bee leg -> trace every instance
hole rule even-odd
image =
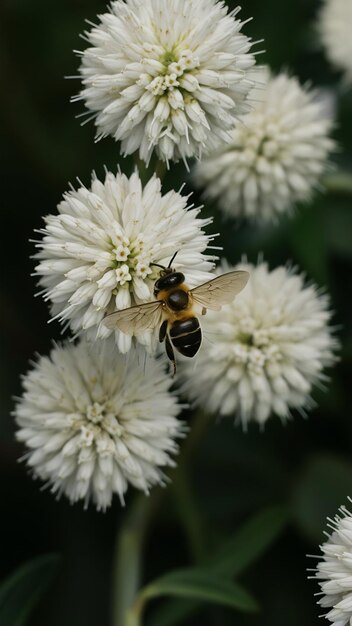
[[[173,376],[175,375],[176,371],[176,364],[174,352],[172,345],[168,336],[166,334],[166,339],[165,343],[166,353],[173,365]]]
[[[206,315],[207,311],[207,310],[204,306],[202,309],[202,313],[200,314],[205,315]]]
[[[164,320],[161,325],[159,331],[159,342],[162,343],[165,339],[167,330],[167,326],[168,324],[167,320]]]

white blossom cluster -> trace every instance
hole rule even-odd
[[[83,187],[67,192],[58,207],[58,214],[46,216],[42,240],[36,245],[41,250],[36,256],[39,262],[35,269],[46,299],[50,301],[52,314],[68,325],[76,335],[86,331],[91,339],[106,337],[112,332],[99,323],[107,313],[153,299],[153,286],[161,269],[151,264],[156,263],[167,266],[172,255],[178,251],[174,266],[184,271],[191,287],[211,278],[212,257],[202,254],[211,239],[201,229],[211,221],[198,218],[199,209],[187,206],[188,198],[174,191],[161,195],[161,181],[154,175],[143,188],[137,171],[129,178],[120,173],[114,174],[107,172],[104,182],[99,181],[94,175],[90,189]],[[127,352],[131,346],[131,337],[116,330],[116,339],[120,351]],[[153,337],[150,332],[137,336],[140,342],[148,345]]]
[[[329,136],[332,126],[332,118],[327,114],[324,100],[318,93],[300,85],[297,79],[283,72],[273,77],[266,67],[256,71],[258,86],[253,89],[250,96],[253,101],[252,111],[241,117],[241,122],[234,127],[231,134],[231,143],[223,146],[205,158],[194,169],[194,181],[205,189],[205,197],[216,198],[219,207],[227,217],[243,217],[261,220],[272,220],[287,212],[299,201],[307,201],[327,166],[327,157],[334,147],[334,142]]]
[[[182,435],[183,427],[177,416],[180,410],[175,395],[170,392],[171,380],[167,375],[160,360],[146,358],[139,350],[128,356],[119,354],[113,341],[107,340],[90,344],[83,340],[76,346],[68,343],[53,348],[49,357],[41,357],[23,380],[24,394],[17,404],[15,414],[18,426],[17,439],[25,444],[28,449],[26,460],[34,475],[49,484],[53,493],[64,494],[73,502],[82,500],[87,504],[91,500],[100,510],[110,506],[113,494],[118,494],[122,503],[129,484],[148,493],[150,486],[163,481],[162,467],[174,464],[172,457],[177,450],[176,439]]]
[[[155,174],[143,185],[137,168],[131,176],[107,171],[103,182],[93,175],[90,187],[69,188],[55,214],[47,215],[37,243],[35,272],[44,298],[49,303],[53,320],[57,318],[78,342],[55,346],[48,357],[40,357],[23,379],[23,394],[15,407],[18,440],[26,446],[26,460],[33,473],[57,494],[106,510],[116,493],[122,502],[130,485],[146,492],[154,485],[163,482],[163,468],[173,465],[178,441],[185,429],[177,417],[181,409],[161,359],[151,358],[128,334],[106,328],[101,320],[109,313],[154,300],[153,289],[161,270],[177,252],[171,268],[183,272],[190,289],[214,278],[214,256],[206,251],[214,237],[203,231],[213,220],[199,217],[200,208],[188,204],[188,197],[173,190],[162,194],[161,181]],[[223,0],[115,0],[85,35],[88,46],[81,54],[80,76],[83,87],[76,99],[84,102],[95,123],[98,139],[110,135],[121,144],[122,154],[136,153],[148,165],[153,154],[164,163],[206,156],[195,169],[194,180],[205,188],[205,195],[216,199],[226,215],[272,220],[300,201],[309,198],[327,164],[334,142],[328,137],[333,122],[315,93],[284,72],[275,77],[266,69],[255,71],[251,40],[241,32],[243,24],[237,17],[239,8],[230,11]],[[194,362],[183,363],[180,379],[188,398],[212,413],[237,416],[245,427],[251,420],[263,425],[272,413],[286,420],[294,408],[304,413],[312,404],[311,387],[325,379],[324,369],[335,361],[336,340],[332,336],[328,298],[304,283],[304,278],[282,266],[271,272],[265,262],[255,266],[244,265],[251,275],[247,286],[232,303],[201,318],[205,340]],[[138,335],[136,340],[151,353],[156,349],[158,328]],[[335,611],[343,608],[335,587],[324,582],[324,591]],[[332,577],[334,569],[332,552],[324,548],[326,564],[317,571]],[[346,625],[337,611],[335,626]]]
[[[247,110],[245,101],[252,84],[249,71],[254,64],[254,57],[250,54],[251,42],[241,31],[242,23],[236,18],[239,8],[229,13],[225,2],[210,0],[115,0],[110,7],[110,12],[99,16],[99,24],[85,34],[89,47],[82,52],[81,72],[83,88],[77,99],[84,100],[86,107],[93,112],[98,138],[110,135],[120,142],[123,154],[130,154],[138,150],[140,158],[148,163],[155,148],[158,158],[166,162],[198,156],[220,143],[229,141],[229,132],[238,116]]]
[[[332,531],[326,542],[320,547],[323,554],[322,559],[317,565],[315,577],[319,582],[321,593],[317,604],[325,609],[329,609],[325,616],[333,626],[349,626],[352,622],[352,515],[344,505],[333,520],[329,520],[329,525]]]
[[[317,26],[327,56],[332,65],[343,72],[346,83],[352,85],[352,40],[351,36],[352,18],[352,4],[351,0],[324,0],[323,5],[319,14]]]
[[[217,312],[208,311],[202,322],[204,340],[195,366],[184,362],[181,374],[184,390],[192,401],[206,410],[221,415],[235,415],[245,428],[251,420],[263,425],[272,413],[284,420],[288,418],[292,409],[303,411],[311,405],[310,393],[313,385],[324,379],[323,369],[333,363],[336,344],[328,324],[331,317],[327,297],[319,294],[314,286],[305,286],[303,278],[284,267],[270,271],[266,263],[262,263],[257,266],[242,265],[235,269],[246,269],[251,275],[247,285],[234,301]]]

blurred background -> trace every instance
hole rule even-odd
[[[33,626],[108,626],[112,594],[111,579],[115,535],[126,514],[117,501],[106,514],[70,505],[64,498],[58,502],[29,476],[24,465],[17,462],[24,450],[14,441],[13,396],[20,394],[20,375],[27,371],[28,363],[35,353],[48,353],[53,338],[60,339],[59,324],[47,325],[48,310],[41,298],[34,298],[36,287],[33,273],[33,230],[42,227],[42,215],[53,212],[68,184],[78,177],[88,185],[92,169],[103,177],[103,164],[114,171],[118,162],[126,173],[132,172],[133,161],[119,157],[119,147],[110,138],[94,145],[94,124],[81,127],[75,116],[84,111],[80,104],[69,104],[69,98],[80,90],[79,80],[65,80],[63,76],[76,74],[79,61],[72,51],[83,47],[79,34],[85,29],[85,18],[95,21],[96,14],[105,11],[105,3],[97,0],[2,0],[0,9],[1,87],[2,124],[1,175],[2,258],[1,305],[2,351],[0,365],[1,397],[0,444],[0,474],[3,529],[0,542],[0,577],[6,577],[27,559],[52,551],[62,556],[58,576],[28,622]],[[261,250],[272,267],[291,261],[331,294],[334,320],[341,343],[341,359],[331,373],[331,381],[326,392],[315,390],[316,407],[305,421],[299,414],[284,427],[276,417],[269,421],[263,434],[254,426],[245,434],[229,420],[211,425],[189,460],[192,501],[202,525],[200,531],[209,550],[254,514],[269,505],[284,504],[289,510],[289,525],[271,547],[239,578],[260,602],[261,613],[251,616],[205,605],[182,625],[223,626],[234,625],[311,626],[320,623],[313,593],[319,591],[316,582],[306,580],[306,568],[314,565],[304,555],[318,552],[318,544],[322,542],[327,515],[334,515],[352,492],[352,420],[350,399],[352,374],[352,307],[350,290],[352,269],[352,195],[328,192],[316,195],[312,205],[298,207],[292,219],[282,219],[277,226],[259,227],[226,223],[226,229],[214,207],[208,206],[205,213],[216,215],[212,232],[220,232],[225,257],[236,263],[244,253],[255,263]],[[341,88],[340,76],[329,67],[314,33],[314,19],[320,3],[313,0],[245,0],[240,19],[254,18],[243,31],[255,40],[264,38],[266,52],[258,59],[275,69],[288,68],[304,80],[327,88],[335,100],[337,123],[335,137],[341,148],[334,161],[345,170],[352,171],[352,92]],[[171,486],[151,524],[145,546],[143,572],[144,583],[167,570],[192,563],[192,550],[184,533],[182,503]],[[184,167],[176,166],[166,175],[165,188],[179,188],[185,177]],[[157,626],[150,607],[144,623]]]

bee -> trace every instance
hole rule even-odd
[[[199,321],[193,309],[194,303],[202,306],[202,315],[206,314],[207,309],[220,310],[222,305],[231,303],[233,299],[247,284],[250,274],[246,271],[232,271],[216,277],[192,289],[186,285],[184,274],[172,268],[172,264],[176,256],[178,250],[171,259],[167,268],[156,263],[150,264],[161,268],[160,275],[154,285],[154,293],[155,301],[141,304],[117,311],[106,316],[101,322],[109,329],[118,329],[124,333],[134,335],[159,327],[159,342],[165,342],[166,353],[173,366],[173,373],[176,374],[176,363],[174,349],[186,357],[194,357],[201,346],[202,334]]]

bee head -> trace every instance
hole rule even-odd
[[[177,250],[171,259],[167,267],[162,266],[156,263],[152,263],[151,265],[155,265],[161,268],[160,276],[155,283],[154,288],[154,296],[156,297],[161,289],[169,289],[178,285],[184,282],[185,278],[182,273],[177,271],[171,267],[171,265],[178,251]]]
[[[161,268],[160,277],[163,277],[175,272],[175,269],[172,268],[171,265],[179,251],[176,251],[172,257],[167,267],[161,265],[157,263],[150,263],[150,265],[155,266]]]

